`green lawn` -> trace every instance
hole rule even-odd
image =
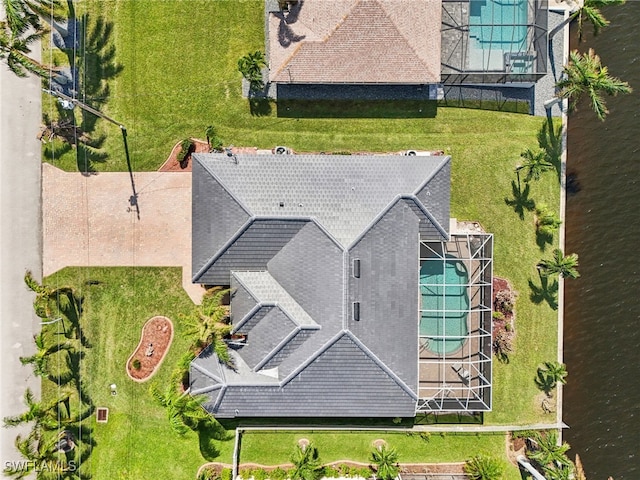
[[[494,274],[510,279],[518,293],[515,349],[508,364],[494,362],[493,412],[484,416],[487,424],[519,424],[554,420],[541,412],[533,379],[538,363],[556,358],[557,313],[544,302],[531,301],[529,281],[539,284],[535,265],[543,254],[536,243],[532,212],[525,211],[522,221],[505,200],[512,198],[513,170],[523,149],[537,147],[536,135],[542,125],[542,119],[517,114],[444,107],[416,103],[335,105],[298,102],[288,105],[262,104],[253,116],[248,101],[242,98],[236,60],[248,51],[263,48],[263,1],[222,0],[156,1],[130,0],[85,0],[74,3],[77,17],[82,18],[86,33],[83,45],[85,101],[126,125],[132,169],[155,170],[163,163],[175,143],[187,136],[204,137],[204,127],[214,123],[225,143],[269,148],[284,144],[298,151],[396,151],[409,148],[443,150],[453,158],[451,215],[461,220],[476,220],[495,235]],[[74,284],[86,298],[83,326],[92,345],[82,362],[83,377],[94,404],[111,408],[108,425],[93,425],[97,446],[89,459],[94,478],[152,478],[160,472],[171,472],[170,478],[189,478],[206,459],[229,461],[233,442],[202,444],[194,433],[181,440],[170,431],[162,409],[153,403],[145,385],[134,384],[125,376],[124,363],[137,343],[141,325],[151,316],[162,313],[175,321],[179,312],[189,309],[190,301],[181,289],[178,269],[67,269],[47,279],[50,284]],[[95,148],[79,147],[76,151],[56,141],[45,148],[45,158],[70,172],[89,165],[98,172],[127,170],[123,138],[117,126],[85,115],[83,124]],[[403,444],[402,458],[443,460],[454,457],[459,461],[479,449],[501,454],[495,436],[445,438],[433,436],[430,443]],[[262,458],[280,444],[286,457],[294,441],[284,433],[282,438],[263,443],[248,436],[243,445],[243,458]],[[555,175],[549,174],[531,186],[530,198],[554,206],[559,205],[559,186]],[[188,343],[178,335],[156,379],[166,382],[172,365]],[[347,440],[335,440],[320,449],[325,460],[348,456]],[[48,97],[42,111],[54,116],[56,105]],[[357,456],[362,459],[369,440],[362,438]],[[118,384],[118,397],[109,395],[108,384]],[[103,282],[89,287],[85,282],[91,278]],[[56,53],[57,64],[65,59]]]
[[[166,383],[177,360],[189,347],[189,341],[182,337],[178,314],[188,312],[193,305],[181,286],[181,273],[179,268],[67,268],[47,278],[47,284],[53,286],[72,286],[83,299],[82,329],[90,344],[80,364],[81,377],[88,396],[96,407],[109,407],[109,422],[101,425],[92,417],[84,421],[85,426],[94,429],[92,434],[96,444],[84,465],[95,479],[108,478],[155,479],[159,474],[164,478],[186,479],[194,477],[199,466],[209,460],[220,458],[230,461],[234,441],[218,442],[205,438],[199,439],[196,433],[190,432],[183,438],[171,431],[164,409],[155,403],[148,390],[151,381]],[[127,360],[138,344],[142,326],[150,317],[161,314],[170,318],[176,328],[172,345],[159,370],[149,382],[137,383],[128,378],[125,366]],[[50,381],[44,381],[44,398],[55,396],[55,387]],[[109,386],[114,382],[117,386],[117,395],[112,397]],[[89,286],[88,281],[99,282]]]
[[[293,432],[283,432],[249,431],[242,435],[241,463],[253,462],[268,465],[275,465],[290,462],[290,457],[299,439],[304,438],[309,440],[317,447],[321,461],[327,463],[342,460],[347,460],[368,463],[373,441],[377,439],[383,439],[392,447],[397,449],[400,463],[445,463],[463,462],[474,455],[481,454],[504,459],[506,446],[504,434],[479,435],[471,434],[432,434],[424,438],[417,434],[411,434],[379,431],[375,432],[315,431]],[[505,473],[505,479],[520,479],[519,469],[510,464]]]

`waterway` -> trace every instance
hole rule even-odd
[[[634,94],[607,100],[611,112],[604,123],[597,120],[585,102],[569,120],[568,171],[577,175],[580,191],[567,197],[566,251],[579,253],[581,279],[567,281],[565,291],[565,360],[569,373],[564,399],[564,420],[570,427],[563,436],[572,445],[572,453],[580,453],[589,480],[606,480],[610,475],[616,480],[640,480],[640,40],[640,30],[635,20],[640,19],[640,2],[632,0],[623,5],[602,10],[611,23],[595,40],[591,35],[579,48],[593,47],[612,74],[629,82],[635,89]]]

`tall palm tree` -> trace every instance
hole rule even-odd
[[[605,27],[610,23],[603,15],[600,10],[601,7],[606,7],[612,5],[617,5],[624,4],[626,0],[584,0],[583,4],[571,14],[570,21],[577,20],[579,41],[582,41],[583,37],[583,27],[586,22],[593,24],[594,36],[597,36],[601,28]]]
[[[538,368],[535,380],[536,385],[548,395],[556,387],[557,383],[566,384],[566,378],[568,374],[565,364],[555,361],[544,362],[543,366]]]
[[[291,474],[292,480],[318,480],[322,475],[322,467],[317,448],[311,444],[305,446],[297,445],[291,457],[291,461],[294,466],[293,472]]]
[[[536,152],[531,151],[530,149],[526,149],[520,156],[523,160],[522,164],[516,167],[516,172],[520,172],[521,170],[525,170],[526,174],[524,181],[528,183],[532,180],[539,180],[544,172],[551,170],[554,168],[552,164],[547,161],[546,151],[540,149]]]
[[[5,13],[5,21],[10,30],[17,36],[19,32],[23,32],[30,28],[37,32],[42,33],[43,29],[40,19],[44,17],[50,17],[53,13],[56,18],[55,10],[60,4],[59,0],[1,0]]]
[[[570,109],[575,109],[576,104],[585,93],[589,98],[593,109],[599,119],[603,121],[609,112],[602,97],[603,94],[613,95],[630,93],[632,90],[628,83],[608,74],[608,68],[602,65],[600,58],[591,48],[587,53],[583,54],[575,50],[570,53],[568,64],[564,68],[564,75],[556,84],[558,97],[569,100]]]
[[[45,461],[47,466],[53,468],[57,463],[58,457],[55,449],[55,445],[57,440],[56,436],[44,436],[42,430],[36,427],[24,438],[20,435],[16,436],[15,443],[16,448],[22,457],[27,461],[20,464],[20,469],[18,466],[6,468],[3,472],[5,475],[16,479],[31,478],[36,467],[41,466]],[[37,477],[40,478],[40,473]]]
[[[178,391],[174,385],[170,383],[166,387],[162,392],[156,384],[150,385],[150,393],[156,400],[158,404],[166,408],[168,419],[173,430],[180,435],[184,435],[188,430],[197,428],[200,422],[208,419],[209,415],[204,409],[202,405],[206,401],[207,397],[203,395],[197,396],[192,396],[188,393],[182,393]]]
[[[504,467],[501,462],[494,458],[481,455],[476,455],[465,462],[464,469],[465,473],[473,480],[498,480],[502,478]]]
[[[34,355],[27,357],[19,357],[20,362],[24,365],[33,365],[35,376],[46,377],[49,373],[49,359],[50,355],[61,350],[69,350],[71,346],[65,343],[61,343],[47,346],[44,334],[42,331],[34,337],[35,344],[37,349]]]
[[[69,415],[69,407],[68,403],[71,393],[68,391],[62,391],[60,397],[48,404],[44,404],[36,401],[31,390],[27,389],[25,392],[24,399],[27,407],[27,411],[19,415],[6,417],[3,420],[5,426],[10,427],[17,426],[25,423],[34,422],[36,428],[42,428],[46,430],[56,430],[62,425],[68,423]]]
[[[375,448],[371,451],[370,460],[376,467],[378,477],[384,480],[390,480],[396,478],[399,472],[398,459],[399,457],[397,452],[394,447],[389,447],[385,444],[382,444],[379,448]]]
[[[554,249],[552,259],[542,259],[537,265],[538,270],[542,276],[558,275],[564,278],[578,278],[580,275],[577,269],[578,265],[578,254],[571,254],[566,256],[565,257],[561,249]]]

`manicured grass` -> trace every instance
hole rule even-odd
[[[449,463],[462,462],[477,454],[489,455],[503,460],[507,464],[505,453],[506,444],[504,434],[477,435],[473,434],[431,434],[423,438],[418,434],[410,434],[379,431],[375,432],[322,431],[284,432],[248,431],[242,435],[242,450],[240,463],[248,463],[253,462],[268,465],[276,465],[290,462],[290,456],[300,438],[309,439],[317,448],[322,462],[326,463],[342,460],[347,460],[368,463],[373,441],[377,439],[383,439],[398,451],[400,463]],[[506,479],[520,479],[518,468],[510,464],[505,476]]]
[[[234,440],[220,442],[198,437],[193,431],[182,437],[171,431],[165,410],[157,405],[149,393],[149,385],[153,380],[165,385],[177,360],[189,348],[189,341],[182,336],[178,317],[181,312],[187,312],[193,305],[181,286],[181,270],[176,268],[67,268],[47,278],[46,284],[54,286],[72,286],[77,293],[84,298],[81,325],[90,345],[85,351],[80,367],[82,381],[87,394],[96,407],[109,407],[109,420],[107,424],[96,423],[94,415],[82,422],[92,429],[96,445],[84,465],[94,478],[131,478],[150,479],[159,474],[164,478],[193,478],[199,466],[209,460],[218,459],[230,461]],[[169,351],[158,371],[149,382],[135,383],[126,374],[126,361],[137,346],[143,324],[154,315],[164,315],[171,319],[176,331]],[[55,385],[45,380],[45,395],[55,395]],[[114,382],[117,386],[117,396],[111,396],[110,386]],[[88,281],[98,282],[87,286]]]

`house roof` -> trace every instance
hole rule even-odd
[[[270,81],[285,83],[350,83],[423,84],[440,82],[441,0],[301,0],[287,12],[270,12],[268,21],[269,29],[269,47]]]
[[[209,354],[193,361],[192,392],[210,394],[209,410],[220,416],[234,416],[237,408],[244,415],[302,415],[311,416],[413,414],[417,388],[419,238],[448,239],[450,157],[427,157],[355,155],[238,155],[235,160],[223,154],[197,154],[193,156],[193,265],[195,282],[211,284],[232,284],[231,314],[234,331],[246,335],[246,344],[234,345],[231,353],[235,369],[225,367]],[[338,406],[327,397],[336,391],[361,403]],[[361,263],[360,275],[355,279],[351,268],[355,259]],[[310,407],[320,401],[318,391],[325,391],[325,408]],[[380,404],[385,394],[395,398],[392,406]],[[360,318],[354,318],[353,304],[360,304]],[[228,216],[229,211],[241,214],[241,220]]]

